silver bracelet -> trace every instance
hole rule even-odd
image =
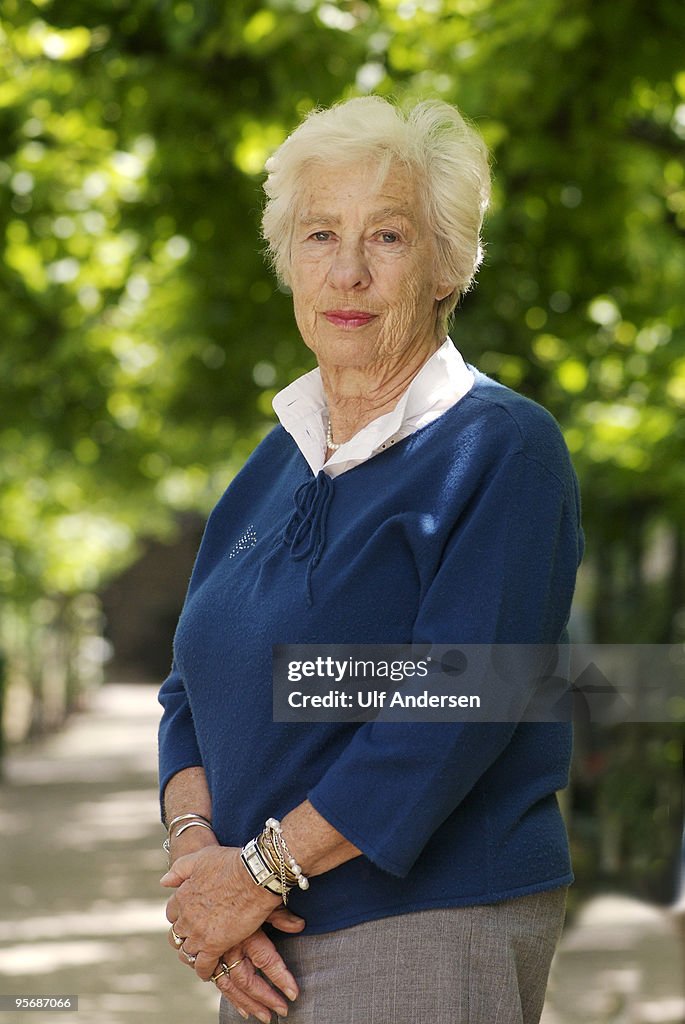
[[[189,812],[177,816],[172,819],[167,826],[167,832],[169,837],[174,826],[180,822],[192,819],[198,819],[204,822],[211,827],[211,821],[203,815],[193,812]]]
[[[172,819],[167,828],[167,836],[162,844],[162,848],[167,856],[167,866],[171,868],[171,850],[172,828],[181,822],[186,822],[176,832],[173,838],[177,838],[185,829],[195,825],[209,829],[213,831],[212,826],[208,819],[201,815],[193,812],[190,812],[176,816]]]
[[[186,830],[193,827],[202,827],[211,831],[214,831],[211,825],[204,821],[196,820],[192,820],[181,825],[175,833],[174,838],[178,838]]]

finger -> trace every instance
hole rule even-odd
[[[179,858],[174,864],[172,868],[164,874],[160,880],[160,884],[165,887],[178,887],[190,875],[186,874],[181,874],[177,869],[178,862],[184,858]]]
[[[179,952],[178,951],[178,944],[175,940],[171,932],[171,928],[167,933],[167,941],[175,953]],[[182,938],[182,935],[177,937]]]
[[[176,922],[179,916],[180,910],[177,899],[175,894],[168,899],[166,906],[166,916],[168,921],[172,924]]]
[[[273,943],[264,932],[260,930],[243,942],[243,948],[253,965],[260,970],[271,983],[283,992],[291,1001],[297,998],[299,990],[296,980],[286,965]]]
[[[186,937],[180,936],[175,931],[173,924],[172,927],[168,930],[167,935],[167,939],[171,947],[176,951],[177,951],[179,947],[176,937],[183,939]]]
[[[160,880],[161,885],[167,887],[178,887],[191,875],[196,861],[202,850],[200,850],[177,858],[172,867],[164,874]]]
[[[196,959],[194,968],[199,977],[204,981],[209,981],[214,973],[219,969],[219,961],[216,954],[199,951],[196,955]]]
[[[217,987],[220,992],[238,1011],[245,1020],[252,1015],[265,1024],[270,1024],[273,1018],[271,1009],[232,987],[228,984],[222,984],[223,979],[217,982]]]
[[[191,952],[190,949],[186,948],[186,942],[178,949],[178,957],[182,964],[193,969],[195,968],[197,958],[196,954]]]
[[[280,1016],[286,1016],[288,1012],[288,1005],[282,994],[278,992],[256,973],[249,959],[244,959],[227,975],[222,976],[217,982],[218,987],[234,1004],[266,1022],[271,1022],[273,1012]],[[224,962],[232,963],[224,957]]]
[[[243,1019],[249,1019],[249,1013],[235,1000],[230,998],[227,994],[222,992],[217,983],[217,988],[219,988],[219,992],[230,1002],[239,1013]]]
[[[200,944],[198,940],[191,935],[191,928],[185,925],[183,918],[181,914],[174,922],[172,926],[176,936],[184,941],[180,945],[175,941],[170,929],[169,936],[182,963],[189,963],[184,953],[193,956],[197,954]]]
[[[277,907],[269,916],[266,920],[275,927],[283,931],[293,933],[301,931],[305,926],[305,920],[283,907]]]

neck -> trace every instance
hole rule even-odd
[[[393,409],[423,365],[440,346],[436,341],[430,349],[407,353],[394,362],[384,361],[380,364],[361,368],[320,364],[321,377],[327,401],[333,438],[337,445],[347,441],[370,422]]]

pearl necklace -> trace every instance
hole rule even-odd
[[[342,445],[342,443],[334,443],[332,436],[332,428],[330,418],[328,421],[326,435],[326,442],[327,448],[333,451],[337,451]]]

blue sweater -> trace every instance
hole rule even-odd
[[[371,919],[431,907],[485,903],[561,886],[572,881],[567,839],[555,792],[567,784],[571,747],[571,727],[562,723],[273,723],[271,646],[276,643],[556,643],[564,634],[582,548],[577,484],[559,428],[545,409],[476,372],[472,391],[436,420],[370,460],[332,480],[321,471],[315,478],[290,435],[278,426],[265,438],[227,489],[209,519],[176,634],[172,672],[161,689],[160,776],[162,790],[173,774],[189,766],[204,765],[210,787],[215,831],[222,845],[241,845],[260,831],[269,815],[280,818],[305,798],[364,854],[314,879],[308,892],[294,891],[289,902],[314,934]]]

